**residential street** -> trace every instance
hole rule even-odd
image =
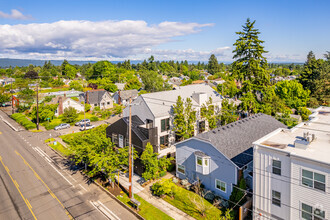
[[[55,153],[44,144],[43,140],[47,138],[51,132],[34,133],[26,131],[22,131],[16,132],[1,120],[0,122],[0,219],[108,219],[137,219],[134,215],[124,208],[107,194],[82,176],[78,170],[69,169],[70,167],[66,165],[67,161]],[[1,111],[0,115],[16,127],[19,126],[9,118]]]

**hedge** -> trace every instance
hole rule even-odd
[[[32,122],[25,117],[26,116],[20,113],[15,113],[11,115],[12,118],[26,129],[28,130],[33,129],[37,128],[36,127],[36,124]]]

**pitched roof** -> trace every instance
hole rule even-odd
[[[132,118],[132,131],[137,135],[139,139],[143,141],[143,140],[147,140],[149,138],[148,129],[140,127],[139,126],[144,124],[144,123],[137,115],[133,115]],[[129,122],[129,117],[123,117],[122,119],[128,126]]]
[[[88,93],[88,100],[89,104],[97,104],[101,102],[102,98],[106,92],[107,94],[108,92],[104,90],[92,90],[85,92]]]
[[[261,138],[271,132],[279,128],[286,128],[286,126],[274,118],[270,116],[265,114],[260,113],[255,115],[229,124],[212,130],[204,133],[198,134],[195,138],[208,141],[223,154],[233,162],[239,167],[242,167],[248,163],[253,160],[252,153],[253,155],[252,143],[257,140]]]
[[[125,100],[130,98],[130,96],[133,100],[134,99],[138,96],[138,91],[135,89],[131,90],[125,90],[116,92],[118,93],[119,96],[120,94],[120,98]]]
[[[213,103],[221,102],[221,96],[214,90],[209,86],[205,84],[197,84],[195,85],[190,85],[178,87],[174,90],[151,93],[143,94],[141,96],[144,100],[155,117],[160,117],[169,115],[170,112],[173,105],[176,103],[178,96],[181,96],[182,99],[186,100],[186,98],[191,98],[193,107],[200,106],[192,97],[193,93],[207,93],[207,101],[211,96]]]

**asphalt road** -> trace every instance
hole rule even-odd
[[[42,136],[48,136],[49,134],[39,134],[26,131],[15,132],[0,119],[0,219],[96,219],[136,219],[136,217],[117,203],[104,192],[84,178],[79,172],[69,169],[65,166],[66,160],[60,157],[42,143]]]

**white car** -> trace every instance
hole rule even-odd
[[[70,128],[70,124],[64,123],[63,123],[59,125],[54,128],[54,130],[59,130],[67,128]]]
[[[81,131],[88,130],[96,127],[94,126],[96,125],[86,124],[86,127],[85,125],[81,125],[80,130]]]

